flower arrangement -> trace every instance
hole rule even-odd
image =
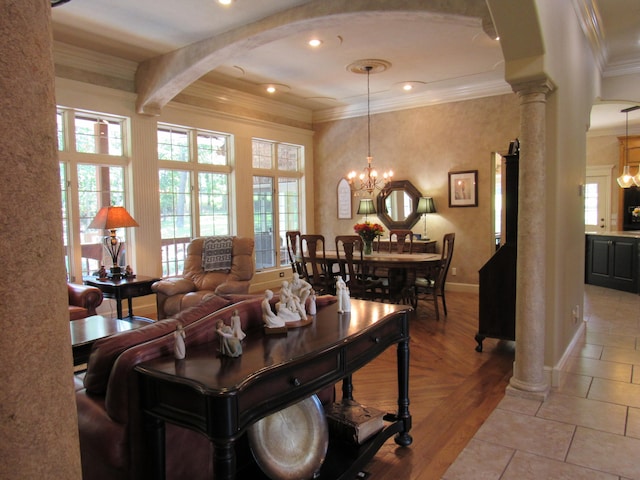
[[[633,217],[639,218],[640,216],[640,207],[635,207],[631,212]]]
[[[384,228],[380,224],[376,223],[371,223],[367,221],[367,222],[356,224],[354,227],[354,231],[366,242],[372,242],[377,236],[381,236],[384,232]]]

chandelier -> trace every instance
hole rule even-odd
[[[626,114],[626,126],[625,149],[625,160],[623,168],[623,174],[617,178],[617,182],[621,188],[627,188],[631,187],[635,185],[640,187],[640,165],[637,173],[634,177],[630,174],[628,157],[629,153],[628,114],[630,111],[634,111],[640,109],[640,106],[632,106],[620,111]]]
[[[359,176],[355,171],[351,171],[347,176],[348,181],[355,194],[365,193],[371,195],[374,191],[383,189],[391,179],[393,175],[393,170],[383,172],[382,177],[378,177],[378,172],[372,164],[373,158],[371,154],[371,126],[370,103],[370,73],[375,69],[375,73],[386,70],[390,65],[390,63],[382,60],[360,60],[348,66],[348,70],[354,73],[367,73],[367,144],[368,148],[367,152],[367,165]]]

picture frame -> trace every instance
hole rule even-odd
[[[449,207],[478,207],[478,170],[469,170],[467,171],[461,171],[449,172]]]
[[[343,177],[338,183],[337,188],[337,215],[338,219],[350,219],[353,217],[352,206],[352,196],[351,187],[347,179]]]

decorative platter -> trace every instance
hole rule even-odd
[[[258,421],[249,428],[248,435],[251,450],[258,465],[267,476],[273,480],[290,480],[311,479],[320,468],[325,458],[328,446],[328,428],[324,410],[317,396],[313,395],[305,399]]]

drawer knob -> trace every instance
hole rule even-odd
[[[378,338],[377,336],[373,338],[373,342],[377,344],[379,344],[381,340],[379,336]]]
[[[293,378],[291,382],[295,387],[299,387],[301,384],[300,380],[297,378]]]

